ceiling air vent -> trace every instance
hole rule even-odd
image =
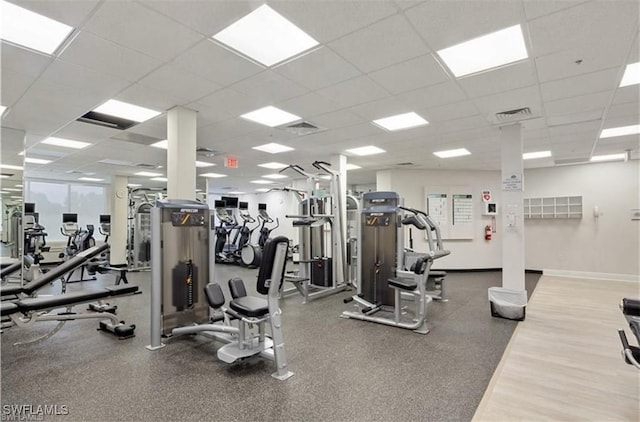
[[[136,167],[148,169],[154,169],[158,167],[155,165],[143,163],[136,163],[134,166]]]
[[[224,153],[220,151],[218,151],[203,147],[198,147],[196,150],[196,154],[199,156],[204,157],[208,157],[208,158],[216,156],[224,155]]]
[[[68,174],[74,174],[78,175],[80,174],[84,174],[84,172],[76,170],[70,170],[65,172]]]
[[[124,130],[129,128],[137,124],[137,122],[130,120],[116,117],[100,113],[94,111],[90,111],[76,120],[82,122],[115,129]]]
[[[403,163],[398,163],[395,165],[400,166],[411,166],[415,164],[411,162],[401,162]]]
[[[490,120],[497,124],[516,122],[524,120],[532,119],[538,117],[532,111],[529,107],[523,107],[521,108],[498,112],[494,114]]]
[[[280,128],[290,133],[300,136],[309,135],[307,134],[315,133],[326,130],[325,128],[321,128],[311,123],[306,121],[302,121],[297,123],[286,126],[281,126]]]

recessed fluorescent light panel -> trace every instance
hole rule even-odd
[[[249,183],[260,184],[270,184],[274,183],[274,182],[267,180],[254,180]]]
[[[23,167],[21,166],[5,164],[0,164],[0,168],[6,169],[17,170],[23,170]]]
[[[203,177],[214,178],[221,178],[226,177],[228,176],[224,174],[212,173],[205,173],[199,175]]]
[[[133,121],[140,123],[162,114],[160,112],[142,107],[116,100],[111,99],[92,111]]]
[[[82,149],[92,144],[89,143],[54,137],[50,137],[40,142],[43,144],[76,149]]]
[[[289,177],[287,176],[279,173],[275,173],[275,174],[264,175],[263,178],[272,179],[281,179]]]
[[[638,62],[627,65],[621,82],[619,86],[623,87],[640,83],[640,62]]]
[[[347,163],[346,166],[346,170],[354,170],[362,168],[361,166],[353,164]]]
[[[373,123],[389,131],[393,131],[407,129],[427,125],[429,121],[427,121],[416,113],[414,112],[410,112],[375,120],[374,119]]]
[[[245,194],[245,192],[237,191],[231,191],[227,193],[230,193],[228,194],[240,195]]]
[[[318,42],[303,31],[267,5],[263,5],[213,36],[215,40],[268,67],[269,67],[298,55],[318,45]]]
[[[29,157],[25,157],[24,159],[25,163],[34,164],[46,164],[51,163],[51,160],[42,159],[38,158]]]
[[[287,167],[287,165],[285,164],[274,162],[271,162],[267,163],[260,164],[257,166],[261,167],[275,170],[280,169]]]
[[[141,171],[134,174],[138,176],[149,177],[159,177],[163,175],[160,173],[151,172]]]
[[[600,155],[592,156],[590,160],[592,162],[612,161],[621,160],[625,160],[626,158],[626,154],[624,153],[620,153],[618,154],[614,154]]]
[[[256,192],[260,192],[262,193],[267,192],[271,189],[267,188],[260,188],[256,189]]]
[[[604,129],[601,133],[600,138],[605,138],[622,136],[640,134],[640,125],[631,125],[629,126],[619,127]]]
[[[129,187],[140,187],[143,185],[134,183],[130,183],[126,185]]]
[[[459,148],[461,149],[456,149],[443,151],[435,152],[433,154],[440,158],[450,158],[468,155],[472,154],[465,148]]]
[[[438,51],[437,53],[455,76],[459,77],[505,65],[528,58],[528,56],[520,24],[488,34]]]
[[[267,144],[262,145],[254,147],[253,148],[253,149],[273,154],[285,152],[290,151],[295,149],[293,148],[276,143],[269,143]]]
[[[195,164],[197,168],[204,168],[214,166],[217,164],[207,162],[197,161],[196,160]]]
[[[302,119],[300,117],[272,106],[267,106],[260,109],[241,115],[242,118],[256,122],[270,127],[274,127]]]
[[[366,146],[364,147],[355,148],[351,149],[347,149],[346,152],[356,155],[360,156],[364,156],[377,154],[386,152],[386,151],[377,147],[373,146]]]
[[[149,179],[155,181],[167,182],[168,180],[168,178],[164,177],[156,177]]]
[[[162,140],[149,145],[152,147],[163,149],[168,149],[168,140]]]
[[[551,151],[539,151],[535,152],[523,153],[523,160],[534,159],[545,158],[550,157],[552,156]]]
[[[104,181],[104,179],[100,178],[85,177],[81,177],[77,180],[86,181],[97,182]]]
[[[73,27],[67,25],[5,1],[0,1],[1,16],[0,27],[0,37],[4,40],[25,47],[42,52],[49,55],[53,54],[69,35],[72,31]]]
[[[0,115],[1,117],[4,113],[6,109],[6,107],[1,105],[0,106]]]

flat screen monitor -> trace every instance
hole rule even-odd
[[[258,206],[258,210],[262,210],[266,211],[267,209],[267,204],[265,203],[259,203]]]
[[[62,222],[65,223],[76,223],[78,222],[76,213],[63,213],[62,218]]]
[[[35,203],[24,203],[24,210],[25,214],[33,214],[35,211]]]
[[[222,200],[215,200],[214,203],[214,208],[217,209],[222,208],[226,208],[226,201]]]
[[[110,215],[100,215],[99,220],[100,224],[110,224]]]
[[[226,202],[226,208],[230,209],[234,209],[238,208],[238,203],[239,201],[237,197],[224,197],[224,196],[220,198]]]
[[[39,223],[39,213],[35,212],[34,211],[33,216],[34,218],[36,223]]]
[[[242,210],[248,210],[249,206],[248,207],[248,202],[239,202],[239,209]]]

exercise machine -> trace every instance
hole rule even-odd
[[[152,247],[151,336],[149,350],[157,350],[165,346],[161,339],[180,335],[200,333],[228,343],[217,351],[220,360],[229,363],[257,355],[274,359],[277,371],[272,375],[282,381],[293,375],[288,369],[282,332],[281,312],[278,305],[278,297],[282,288],[288,244],[288,240],[283,237],[269,240],[265,246],[265,257],[258,273],[257,292],[268,295],[266,299],[247,296],[234,298],[229,304],[229,309],[224,308],[225,298],[218,284],[209,282],[209,263],[208,259],[210,212],[208,206],[195,201],[166,200],[158,201],[152,212]],[[266,337],[265,324],[270,325],[272,338]],[[250,330],[253,325],[258,327],[257,335]]]
[[[245,247],[250,244],[252,234],[259,225],[254,226],[253,228],[249,228],[247,224],[253,224],[257,222],[250,214],[248,210],[248,202],[239,202],[239,215],[243,222],[236,235],[235,241],[234,263],[244,264],[244,260],[242,258],[242,252]]]
[[[265,244],[273,231],[279,227],[279,219],[275,220],[276,225],[271,227],[267,227],[266,224],[273,224],[274,220],[269,215],[267,211],[267,203],[258,203],[258,220],[260,220],[260,224],[258,244],[246,244],[241,251],[241,257],[243,265],[250,267],[257,267],[260,265],[262,252]]]
[[[307,178],[307,190],[299,205],[299,214],[285,216],[293,219],[293,226],[299,229],[299,272],[287,274],[285,280],[294,284],[295,289],[291,289],[284,292],[286,294],[297,291],[303,296],[303,303],[345,290],[349,287],[346,274],[346,241],[345,236],[346,230],[343,219],[343,196],[339,172],[332,170],[327,162],[315,161],[312,166],[330,176],[330,188],[328,192],[318,187],[319,176],[307,172],[298,165],[290,165],[279,172],[291,170]]]
[[[419,256],[414,264],[412,274],[402,273],[403,234],[402,223],[415,225],[419,230],[424,230],[428,225],[422,214],[415,213],[409,218],[403,219],[401,215],[401,198],[394,192],[370,192],[363,195],[358,246],[360,265],[360,276],[357,286],[357,294],[345,300],[345,304],[354,301],[359,312],[344,311],[340,317],[362,320],[412,330],[421,334],[427,334],[426,314],[428,305],[432,299],[426,292],[431,267],[434,260],[450,254],[447,250],[433,250],[426,254]],[[412,314],[413,319],[409,321],[403,320],[403,298],[412,299],[415,305]]]
[[[629,325],[630,330],[636,339],[636,341],[640,346],[640,300],[625,298],[620,302],[620,307],[623,314]],[[624,330],[620,329],[618,332],[623,348],[622,353],[625,363],[626,363],[640,369],[640,347],[631,345],[629,343]]]
[[[215,263],[233,263],[233,256],[229,252],[227,247],[231,230],[236,226],[236,222],[232,215],[228,209],[225,200],[214,200],[214,207],[215,215],[220,223],[215,229]]]

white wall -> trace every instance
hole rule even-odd
[[[640,275],[640,221],[630,219],[631,209],[640,208],[640,163],[636,160],[628,162],[604,163],[524,170],[525,198],[532,197],[579,195],[583,197],[583,218],[579,220],[525,220],[525,268],[536,270],[551,269],[555,270]],[[452,251],[451,255],[440,260],[435,267],[455,269],[501,268],[501,229],[499,225],[491,241],[485,241],[483,235],[484,226],[491,223],[491,217],[482,216],[480,193],[487,188],[492,191],[493,199],[500,205],[501,200],[500,171],[388,170],[381,173],[383,181],[403,198],[408,207],[425,209],[424,192],[426,187],[469,186],[474,198],[475,239],[471,240],[445,240],[444,247]],[[426,250],[426,242],[414,232],[414,250]],[[603,215],[596,220],[593,216],[593,208],[597,204]]]
[[[500,227],[494,235],[491,241],[484,240],[484,227],[491,224],[491,217],[482,216],[482,208],[481,191],[486,190],[491,190],[494,201],[500,202],[500,173],[495,171],[449,171],[427,170],[392,170],[385,171],[382,179],[389,184],[391,190],[397,192],[404,200],[404,204],[408,207],[425,210],[425,188],[456,186],[467,186],[474,197],[474,240],[444,240],[444,247],[451,251],[450,255],[438,260],[434,268],[462,269],[501,268],[501,250]],[[413,229],[414,251],[427,251],[427,244],[423,235],[419,235],[417,230]],[[405,246],[408,246],[408,234],[405,234]]]
[[[640,221],[631,221],[630,210],[640,208],[640,163],[636,160],[627,162],[615,162],[526,170],[525,175],[525,197],[579,195],[583,196],[583,218],[579,220],[527,220],[525,227],[525,264],[528,269],[550,269],[636,275],[640,275]],[[594,206],[598,206],[602,215],[596,219],[593,213]]]

